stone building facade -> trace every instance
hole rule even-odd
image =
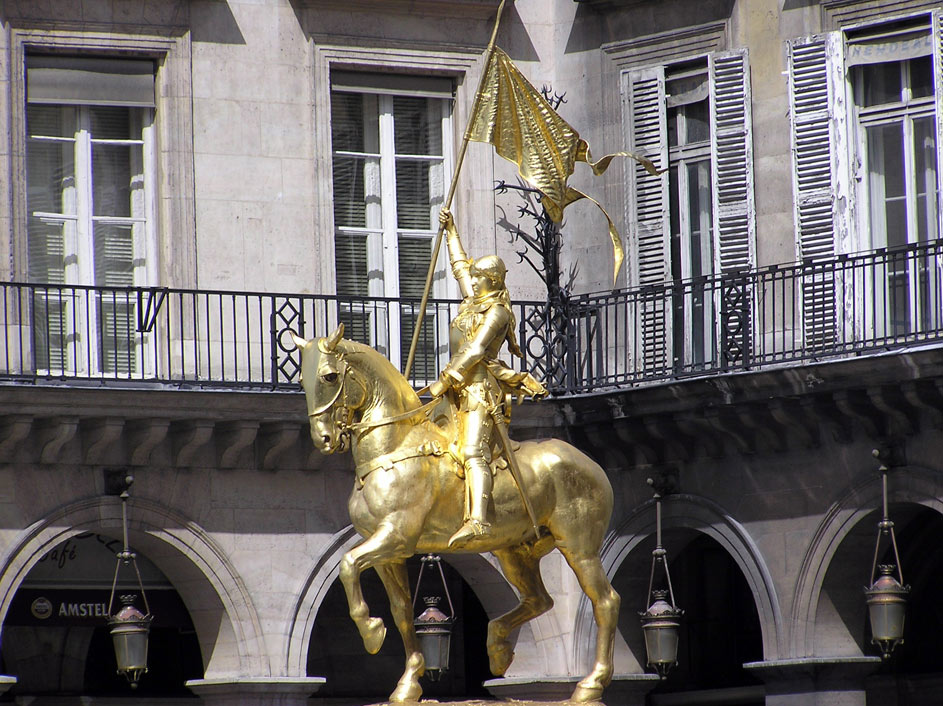
[[[339,322],[402,365],[443,199],[472,107],[498,0],[7,0],[0,5],[0,662],[1,700],[23,704],[109,703],[328,704],[376,703],[393,689],[403,654],[393,639],[373,658],[363,652],[336,578],[341,556],[358,541],[345,512],[352,475],[349,459],[314,452],[285,328],[315,337]],[[509,275],[528,365],[552,381],[552,398],[514,411],[514,437],[561,436],[595,457],[609,473],[617,503],[602,559],[623,603],[611,704],[929,705],[943,700],[938,591],[943,579],[941,146],[943,142],[943,14],[938,3],[921,0],[516,0],[505,9],[497,41],[533,83],[565,97],[558,110],[599,153],[634,150],[664,169],[657,177],[624,161],[598,179],[578,170],[572,182],[604,203],[625,238],[627,258],[614,287],[604,219],[590,207],[572,205],[562,229],[561,269],[572,274],[561,320],[547,314],[542,279],[522,262]],[[516,635],[516,660],[505,679],[488,680],[483,623],[517,601],[492,557],[446,557],[446,581],[458,614],[451,671],[425,691],[429,697],[566,694],[591,661],[593,613],[561,558],[553,553],[542,564],[556,606]],[[514,184],[515,170],[484,145],[469,147],[452,209],[472,252],[519,260],[512,230],[533,228],[517,190],[495,193],[496,180]],[[116,675],[103,613],[122,536],[120,487],[132,474],[127,523],[152,608],[151,669],[133,693]],[[869,581],[882,496],[879,463],[888,465],[890,508],[910,595],[906,640],[885,663],[871,643],[862,588]],[[663,491],[664,541],[678,604],[685,609],[678,666],[663,683],[648,677],[637,612],[645,609],[656,519],[649,478]],[[413,378],[430,380],[446,355],[440,333],[458,289],[438,275]],[[383,612],[383,593],[365,577],[367,596]]]

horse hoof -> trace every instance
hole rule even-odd
[[[603,691],[603,687],[589,687],[578,684],[571,696],[570,701],[577,703],[588,703],[600,701]]]
[[[372,617],[367,619],[365,628],[363,634],[363,639],[366,651],[370,654],[376,654],[380,649],[385,639],[386,633],[386,628],[381,618]]]
[[[514,652],[507,641],[488,645],[489,663],[490,671],[494,676],[499,677],[504,675],[514,658]]]
[[[400,684],[392,694],[388,700],[392,703],[418,702],[422,694],[422,689],[416,681],[407,685]]]

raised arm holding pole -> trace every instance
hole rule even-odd
[[[457,187],[458,179],[470,139],[471,127],[475,120],[481,100],[481,95],[487,72],[487,67],[494,50],[498,28],[506,0],[501,0],[498,7],[494,27],[485,54],[485,59],[469,119],[457,157],[450,185],[444,205],[444,209],[450,209]],[[408,379],[413,364],[433,278],[440,251],[445,225],[440,222],[429,265],[427,275],[406,363],[403,373]]]

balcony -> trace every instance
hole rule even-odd
[[[514,302],[524,359],[514,363],[541,376],[556,395],[579,395],[680,379],[810,363],[938,343],[943,337],[943,240],[897,249],[885,249],[652,286],[571,297],[563,307],[551,311],[544,302]],[[309,337],[324,335],[342,321],[348,335],[379,349],[403,368],[419,306],[418,300],[156,288],[115,288],[4,282],[0,289],[0,381],[27,383],[294,391],[298,389],[298,357],[287,330]],[[457,300],[429,300],[411,379],[419,387],[434,379],[447,360],[448,323],[457,311]]]

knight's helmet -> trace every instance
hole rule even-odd
[[[502,259],[496,255],[486,255],[476,260],[473,264],[471,269],[472,273],[481,273],[490,279],[495,287],[500,289],[505,287],[505,277],[507,269]]]

